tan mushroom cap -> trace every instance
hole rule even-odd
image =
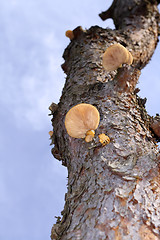
[[[108,71],[112,71],[117,69],[117,68],[121,67],[123,63],[132,64],[133,60],[133,58],[131,54],[125,47],[118,43],[116,43],[107,48],[104,54],[103,53],[102,63],[103,67]]]
[[[127,50],[128,57],[127,58],[125,63],[129,64],[130,66],[132,64],[133,60],[132,54]]]
[[[99,124],[100,118],[99,110],[98,112],[97,108],[90,104],[82,103],[71,108],[67,113],[65,119],[65,125],[67,132],[71,137],[78,138],[85,138],[88,133],[89,135],[89,130],[96,130]]]

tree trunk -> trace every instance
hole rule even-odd
[[[158,28],[159,14],[157,8],[158,0],[114,0],[110,9],[100,15],[102,19],[113,18],[117,30],[105,29],[95,26],[84,32],[79,26],[73,32],[74,38],[66,49],[63,56],[66,62],[62,66],[67,75],[66,81],[58,107],[51,106],[52,120],[54,134],[52,138],[55,145],[52,151],[53,155],[63,163],[68,169],[68,191],[65,196],[65,205],[62,214],[62,218],[58,218],[52,229],[51,239],[71,240],[100,240],[104,239],[115,240],[121,240],[160,239],[160,187],[159,164],[160,157],[156,142],[159,136],[151,128],[154,119],[149,116],[145,109],[145,101],[137,96],[135,87],[139,77],[141,69],[148,63],[156,47],[158,39]],[[64,123],[65,116],[69,109],[80,103],[88,103],[96,106],[100,113],[100,123],[93,142],[87,143],[82,139],[72,138],[67,134]],[[134,59],[132,66],[125,65],[121,68],[108,73],[102,66],[102,56],[107,47],[114,43],[120,43],[130,51]],[[110,137],[111,141],[108,145],[103,146],[97,141],[100,133],[104,133]]]

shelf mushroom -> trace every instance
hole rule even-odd
[[[121,67],[123,63],[125,63],[131,65],[133,61],[133,58],[131,54],[125,47],[118,43],[116,43],[107,48],[104,54],[103,55],[102,60],[102,64],[104,68],[108,71],[112,71],[117,69],[117,68]]]
[[[67,113],[65,119],[65,125],[67,132],[71,137],[78,138],[85,138],[85,141],[88,142],[92,141],[93,138],[95,134],[95,130],[96,130],[99,124],[100,119],[100,115],[98,110],[97,109],[97,108],[90,104],[82,103],[71,108]]]

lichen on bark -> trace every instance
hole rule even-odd
[[[80,27],[73,31],[75,37],[66,49],[63,55],[65,61],[63,67],[67,76],[60,101],[52,113],[53,115],[52,122],[54,134],[52,138],[55,145],[52,151],[53,155],[63,163],[68,169],[68,191],[65,195],[65,204],[62,216],[52,228],[51,239],[71,240],[114,239],[134,240],[147,239],[146,235],[153,239],[159,239],[160,231],[160,216],[159,212],[160,202],[159,191],[160,187],[159,174],[159,151],[157,147],[155,135],[152,125],[153,119],[147,113],[145,109],[145,101],[138,97],[135,89],[141,70],[151,58],[158,42],[158,16],[157,1],[141,0],[114,0],[113,4],[109,11],[102,14],[104,19],[110,17],[114,19],[116,30],[106,29],[96,26],[84,31]],[[100,113],[100,123],[95,136],[94,142],[87,143],[82,139],[76,139],[69,136],[66,131],[64,124],[65,115],[71,107],[83,102],[94,105]],[[102,65],[102,56],[106,48],[115,43],[119,43],[126,47],[132,53],[134,60],[132,66],[123,65],[121,69],[106,73]],[[99,143],[98,136],[101,132],[110,137],[111,142],[104,146]]]

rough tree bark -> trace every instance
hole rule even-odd
[[[149,116],[145,109],[145,99],[140,99],[137,95],[136,84],[139,78],[141,70],[150,60],[158,42],[158,29],[159,15],[157,7],[159,1],[153,0],[114,0],[109,10],[100,14],[101,19],[113,18],[116,30],[106,29],[96,26],[84,31],[79,27],[74,30],[74,38],[66,49],[63,56],[66,62],[62,66],[67,75],[66,81],[59,104],[50,108],[53,115],[52,123],[54,134],[52,138],[55,145],[52,151],[53,155],[63,163],[68,169],[68,191],[65,196],[65,205],[62,214],[62,218],[58,218],[52,229],[51,239],[71,240],[100,240],[104,239],[115,240],[121,240],[160,239],[160,186],[159,165],[160,157],[157,144],[160,134],[152,127],[155,118]],[[97,107],[100,113],[100,124],[96,131],[95,142],[87,143],[82,139],[76,139],[69,136],[66,131],[64,124],[65,115],[69,109],[79,103],[89,103]],[[114,43],[119,43],[126,47],[132,53],[134,60],[132,66],[123,65],[121,69],[110,72],[106,72],[102,66],[102,56],[107,47]],[[105,146],[98,144],[98,137],[99,133],[104,133],[110,137],[111,143]],[[157,126],[159,130],[159,116],[156,115]]]

